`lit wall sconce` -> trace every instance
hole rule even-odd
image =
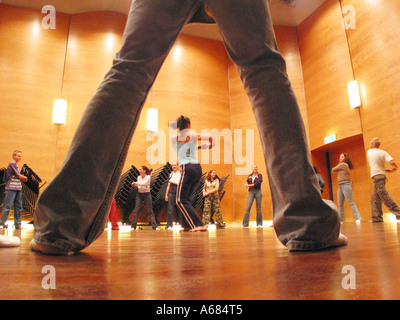
[[[67,101],[63,99],[57,99],[54,101],[53,108],[53,115],[52,120],[53,124],[64,124],[66,123],[67,105]]]
[[[350,81],[347,85],[348,89],[348,92],[350,103],[351,108],[353,109],[361,106],[361,101],[359,88],[358,83],[355,79],[354,81]]]
[[[158,130],[158,110],[153,108],[149,108],[147,112],[147,120],[146,127],[148,131],[153,132],[157,132]]]

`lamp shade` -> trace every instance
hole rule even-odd
[[[351,108],[353,109],[361,106],[361,101],[359,88],[358,83],[355,79],[354,81],[350,81],[347,86],[348,88],[348,92],[350,103]]]
[[[149,108],[147,112],[147,121],[146,126],[147,130],[153,132],[157,132],[158,130],[158,110],[153,108]]]
[[[64,124],[66,123],[67,105],[67,101],[63,99],[57,99],[54,101],[53,108],[53,113],[52,122],[55,124]]]

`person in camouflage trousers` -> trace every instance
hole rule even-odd
[[[222,218],[220,206],[219,187],[219,178],[218,178],[215,170],[210,170],[207,177],[205,180],[203,190],[203,196],[205,197],[203,213],[203,223],[207,226],[209,224],[212,214],[215,214],[217,220],[216,221],[217,228],[226,228]]]

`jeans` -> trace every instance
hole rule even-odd
[[[255,190],[249,191],[246,208],[245,214],[242,225],[246,228],[249,224],[249,220],[250,212],[254,200],[256,200],[257,216],[257,226],[262,226],[263,224],[263,220],[262,213],[261,209],[262,195],[261,189],[257,190]]]
[[[344,200],[346,199],[350,206],[352,210],[354,216],[356,220],[361,220],[361,216],[355,203],[354,204],[353,196],[352,183],[350,182],[346,182],[348,183],[343,183],[339,184],[338,192],[338,196],[339,212],[340,221],[344,222],[345,221],[344,208]]]
[[[47,244],[65,251],[79,251],[91,244],[103,232],[110,206],[144,102],[164,60],[183,27],[205,2],[208,6],[221,33],[227,52],[236,65],[242,82],[251,102],[258,128],[268,171],[274,211],[274,227],[279,240],[291,250],[313,250],[331,246],[339,236],[340,226],[337,209],[333,203],[322,200],[317,177],[311,164],[304,126],[296,98],[287,75],[285,61],[278,52],[267,0],[244,1],[240,0],[133,0],[124,33],[122,47],[114,60],[113,65],[86,108],[59,173],[39,197],[35,214],[35,242],[42,244]]]
[[[14,222],[15,228],[19,228],[21,227],[22,215],[21,213],[23,208],[22,201],[22,191],[14,190],[5,190],[4,208],[3,209],[2,215],[0,221],[0,225],[5,225],[6,222],[8,218],[9,214],[10,211],[14,204]]]
[[[141,210],[141,206],[144,201],[144,203],[146,208],[150,219],[150,223],[151,223],[153,229],[157,229],[157,224],[154,213],[152,207],[152,201],[150,192],[142,193],[138,192],[136,197],[134,213],[132,219],[131,227],[136,229],[138,217]]]
[[[395,214],[397,220],[400,220],[400,208],[394,200],[389,194],[386,189],[385,184],[386,186],[386,176],[382,174],[373,176],[373,186],[371,196],[371,204],[372,222],[382,222],[383,220],[382,203],[384,203],[391,213]]]

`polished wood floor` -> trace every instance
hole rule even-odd
[[[380,224],[347,222],[342,225],[342,232],[349,237],[349,246],[319,252],[299,253],[290,253],[277,240],[272,227],[242,229],[239,225],[228,225],[228,229],[196,233],[192,233],[164,230],[124,230],[116,231],[106,230],[100,238],[81,253],[68,256],[47,256],[32,252],[27,248],[33,234],[33,229],[24,229],[15,231],[1,230],[0,234],[17,235],[21,238],[21,247],[0,249],[0,299],[116,299],[155,300],[248,300],[291,299],[327,299],[331,300],[354,299],[400,299],[400,223],[389,221]],[[42,268],[47,265],[54,266],[56,289],[44,289],[41,282],[49,273],[42,273]],[[352,280],[356,289],[345,288]],[[346,266],[352,266],[354,273],[347,272]]]

